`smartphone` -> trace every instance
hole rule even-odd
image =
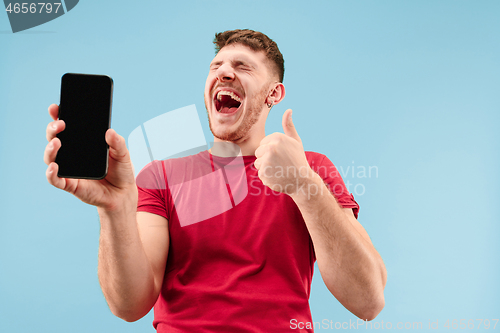
[[[113,86],[113,81],[111,77],[104,75],[98,75],[67,73],[62,76],[61,83],[61,92],[59,108],[59,119],[64,120],[66,128],[56,136],[61,140],[61,146],[54,161],[59,165],[58,176],[62,178],[97,179],[102,179],[107,175],[109,147],[105,140],[105,133],[110,128]]]

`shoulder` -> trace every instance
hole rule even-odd
[[[136,178],[136,181],[139,186],[146,184],[151,187],[153,183],[156,188],[165,188],[165,184],[174,185],[188,181],[204,175],[212,171],[211,168],[210,157],[208,151],[203,151],[197,154],[181,157],[171,158],[164,160],[155,160],[146,165],[139,173]]]
[[[306,158],[310,166],[314,169],[315,167],[324,166],[331,167],[335,168],[335,167],[331,161],[330,161],[326,155],[320,153],[309,151],[305,151]]]
[[[311,168],[325,180],[329,178],[335,179],[340,177],[339,173],[336,167],[330,160],[326,155],[320,153],[309,151],[305,151],[306,158]]]
[[[317,152],[309,151],[305,151],[305,154],[308,161],[323,161],[326,157],[327,159],[326,155]]]

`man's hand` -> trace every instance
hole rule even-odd
[[[288,108],[283,115],[282,124],[285,134],[277,132],[269,135],[264,138],[255,152],[256,160],[254,164],[258,171],[258,176],[264,184],[273,190],[291,195],[297,190],[306,178],[312,177],[314,173],[310,167],[305,155],[301,140],[296,130],[291,118],[292,110]]]
[[[48,107],[50,116],[55,120],[49,124],[46,131],[46,136],[49,143],[46,147],[44,154],[44,160],[48,167],[46,172],[46,176],[49,183],[74,195],[81,200],[86,203],[111,211],[126,202],[132,205],[137,204],[137,188],[136,188],[133,168],[124,138],[117,134],[114,130],[110,129],[106,132],[106,141],[110,147],[109,152],[109,157],[108,174],[103,180],[96,180],[60,178],[57,176],[58,166],[54,161],[58,151],[61,146],[61,141],[55,136],[66,128],[63,120],[58,120],[58,106],[53,104]]]

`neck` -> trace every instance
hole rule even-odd
[[[259,145],[261,140],[266,136],[264,134],[257,136],[255,135],[249,138],[242,139],[236,142],[224,141],[214,137],[214,144],[209,151],[212,155],[224,157],[237,156],[235,155],[250,156],[255,156],[255,151]]]
[[[234,156],[238,155],[247,156],[255,156],[255,150],[259,147],[260,143],[265,136],[265,126],[254,126],[244,137],[236,141],[224,141],[218,138],[214,137],[214,146],[210,149],[210,153],[217,156]]]

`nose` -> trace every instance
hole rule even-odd
[[[220,66],[217,70],[216,74],[217,78],[220,82],[224,82],[233,81],[234,79],[234,71],[232,67],[227,63],[225,63]]]

